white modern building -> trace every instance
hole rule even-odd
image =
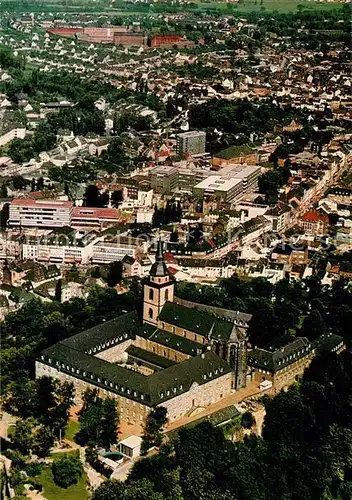
[[[58,232],[53,232],[48,235],[38,237],[34,236],[27,236],[22,246],[22,256],[23,260],[31,260],[45,263],[68,264],[72,263],[83,264],[89,263],[92,257],[94,244],[98,239],[95,233],[90,233],[82,237],[73,230],[62,234]]]
[[[126,235],[120,235],[108,240],[97,242],[93,247],[92,262],[99,264],[107,264],[116,261],[122,260],[126,255],[135,259],[140,255],[146,252],[147,248],[147,243],[141,239]]]
[[[232,203],[240,199],[243,193],[243,184],[241,179],[221,177],[220,176],[212,175],[207,178],[199,183],[194,187],[193,191],[195,195],[200,197],[207,196],[213,196],[223,200],[228,203]]]
[[[32,199],[16,199],[11,202],[9,212],[9,226],[20,227],[33,227],[42,228],[47,227],[51,228],[69,226],[71,222],[72,208],[72,202],[68,201],[30,200]]]

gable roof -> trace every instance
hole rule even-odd
[[[248,353],[247,363],[254,368],[259,368],[274,373],[291,364],[298,359],[306,356],[315,348],[306,337],[298,337],[292,342],[274,351],[270,351],[262,349],[254,349]]]
[[[194,382],[200,385],[231,372],[229,365],[221,358],[212,351],[207,352],[165,369],[148,376],[121,366],[106,361],[69,347],[60,342],[45,350],[41,354],[39,361],[53,367],[58,370],[97,386],[101,387],[109,392],[137,401],[148,406],[153,406],[173,398],[178,395],[188,391]]]
[[[205,311],[194,308],[190,308],[174,302],[166,302],[159,316],[159,320],[162,322],[168,323],[203,336],[208,337],[217,338],[225,341],[229,339],[233,329],[233,322],[218,317]]]

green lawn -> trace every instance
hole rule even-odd
[[[79,422],[75,421],[70,421],[67,427],[65,434],[65,438],[69,440],[74,441],[74,437],[76,433],[80,430],[80,426]]]
[[[69,451],[64,451],[50,454],[50,458],[54,460],[55,461],[67,455],[78,454],[78,450],[71,450]]]
[[[66,489],[60,488],[54,483],[53,478],[50,467],[44,469],[40,475],[36,477],[36,481],[42,484],[44,490],[43,493],[44,497],[48,500],[86,500],[90,498],[90,496],[86,488],[86,477],[84,473],[76,485],[73,485]]]

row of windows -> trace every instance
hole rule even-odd
[[[155,289],[151,288],[149,290],[149,300],[153,301],[155,296],[154,290]],[[169,292],[168,288],[165,292],[165,301],[168,301],[169,299]]]

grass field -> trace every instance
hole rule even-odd
[[[85,473],[84,472],[77,484],[71,486],[66,489],[61,488],[54,483],[53,477],[50,466],[45,466],[42,471],[41,474],[35,477],[36,482],[40,483],[43,487],[43,496],[48,500],[87,500],[90,496],[86,488],[87,482]],[[78,454],[77,450],[76,451],[53,453],[49,456],[55,461],[66,455]]]
[[[58,487],[54,482],[50,466],[43,469],[42,473],[36,477],[36,481],[42,484],[44,490],[43,494],[47,500],[87,500],[89,496],[86,486],[87,483],[85,474],[84,473],[76,485],[73,485],[65,489]]]
[[[80,425],[78,422],[74,421],[70,421],[67,427],[65,434],[65,438],[69,440],[74,441],[74,437],[76,433],[80,430]]]

